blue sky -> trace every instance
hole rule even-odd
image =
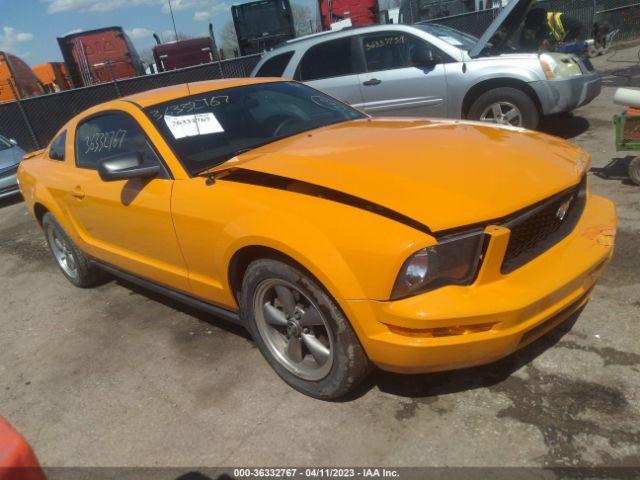
[[[40,63],[62,60],[56,38],[71,32],[111,26],[122,26],[128,33],[139,51],[154,44],[152,33],[157,32],[163,39],[172,40],[173,28],[168,10],[168,0],[0,0],[0,50],[8,51],[19,56],[32,66]],[[241,0],[171,0],[178,31],[191,36],[201,36],[206,34],[209,22],[213,23],[215,32],[219,32],[227,22],[231,20],[230,9],[231,4],[245,3]],[[296,3],[307,4],[310,9],[314,8],[314,0],[296,0]],[[220,36],[216,35],[219,43]]]

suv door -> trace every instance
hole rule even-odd
[[[183,291],[189,291],[188,277],[174,230],[171,214],[171,198],[173,183],[169,172],[139,124],[131,115],[122,111],[111,111],[91,116],[79,122],[74,134],[74,154],[76,163],[69,187],[67,206],[83,243],[82,248],[87,254],[107,263],[134,274]],[[138,178],[106,182],[101,179],[97,170],[98,163],[103,159],[133,151],[140,154],[144,164],[161,164],[161,174],[154,178]]]
[[[360,56],[354,54],[357,44],[356,37],[350,36],[327,41],[314,45],[307,50],[302,57],[294,75],[295,79],[304,82],[313,87],[328,93],[341,100],[352,105],[357,108],[362,106],[363,100],[358,72],[362,70],[358,64]]]
[[[444,63],[445,55],[425,40],[403,31],[385,31],[363,35],[359,37],[367,71],[359,75],[364,103],[363,107],[366,112],[374,114],[410,116],[428,116],[443,117],[447,115],[446,106],[447,84]]]

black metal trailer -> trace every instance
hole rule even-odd
[[[289,0],[260,0],[230,7],[238,41],[241,56],[264,52],[271,49],[280,43],[289,39],[294,38],[295,34],[292,11]]]

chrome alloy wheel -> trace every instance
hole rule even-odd
[[[325,377],[332,370],[334,346],[330,326],[317,306],[300,290],[290,283],[279,279],[267,279],[258,285],[254,298],[254,315],[259,333],[270,351],[280,364],[295,375],[305,380],[316,381]]]
[[[523,120],[521,111],[513,104],[509,102],[501,101],[502,102],[497,102],[490,105],[483,111],[480,117],[480,121],[521,127]]]
[[[55,259],[62,270],[70,277],[76,279],[78,276],[78,272],[77,261],[71,247],[67,241],[54,226],[49,225],[46,230],[47,239]]]

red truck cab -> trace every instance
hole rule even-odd
[[[171,42],[161,43],[158,36],[154,34],[157,44],[153,49],[153,54],[156,66],[159,72],[188,67],[212,62],[218,60],[217,50],[212,25],[209,25],[210,36],[187,39]]]
[[[72,34],[58,39],[59,44],[69,75],[74,87],[81,87],[145,74],[142,63],[132,43],[121,27],[108,27],[100,29]]]
[[[0,51],[0,102],[6,102],[16,100],[16,96],[19,98],[26,98],[43,94],[44,91],[40,82],[30,67],[18,57],[9,53]]]
[[[333,23],[343,20],[350,19],[353,26],[365,26],[379,23],[379,9],[378,0],[319,0],[320,13],[323,30],[329,30]]]

